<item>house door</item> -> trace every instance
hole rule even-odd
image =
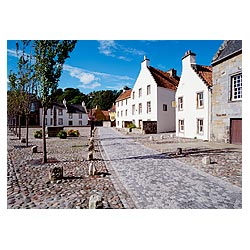
[[[233,144],[242,144],[242,119],[231,119],[230,124],[230,142]]]

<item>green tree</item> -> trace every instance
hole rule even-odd
[[[52,97],[57,89],[59,80],[61,76],[63,65],[68,57],[69,59],[69,53],[72,52],[76,44],[76,41],[66,40],[34,40],[35,56],[35,69],[36,79],[38,83],[38,95],[39,95],[42,107],[42,126],[43,148],[43,163],[47,162],[46,142],[45,131],[45,116],[48,108],[52,103]]]

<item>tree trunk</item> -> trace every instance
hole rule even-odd
[[[19,127],[19,140],[21,140],[21,115],[19,115],[19,125],[18,123]]]
[[[26,147],[28,147],[28,139],[29,125],[29,116],[30,115],[26,114]]]
[[[47,157],[46,146],[46,142],[45,127],[45,119],[46,109],[44,106],[42,109],[42,131],[43,147],[43,162],[41,163],[45,164],[43,163],[47,163]]]
[[[18,138],[17,126],[19,125],[17,125],[18,119],[18,115],[16,115],[15,124],[15,136],[16,134]]]

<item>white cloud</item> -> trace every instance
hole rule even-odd
[[[105,40],[101,41],[97,41],[99,42],[99,46],[98,48],[100,53],[105,55],[108,56],[115,57],[121,60],[129,61],[133,60],[131,58],[131,56],[141,56],[145,54],[145,52],[141,50],[135,49],[137,48],[126,47],[112,40]]]
[[[77,87],[92,89],[99,87],[103,84],[100,83],[106,82],[113,83],[111,88],[115,89],[120,88],[121,84],[122,86],[121,88],[126,85],[130,85],[126,83],[125,84],[122,82],[126,81],[130,81],[134,80],[134,79],[128,76],[122,75],[115,75],[101,72],[91,71],[84,69],[68,65],[64,65],[64,71],[65,71],[69,72],[70,76],[77,78],[82,84]]]
[[[97,41],[99,42],[99,46],[98,48],[100,53],[105,55],[108,56],[114,56],[113,53],[113,52],[116,48],[116,45],[114,41],[112,40],[103,40],[101,41]]]

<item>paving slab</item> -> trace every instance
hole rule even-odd
[[[137,142],[132,138],[127,137],[112,128],[105,128],[101,127],[98,129],[101,147],[103,148],[103,158],[106,160],[109,171],[114,173],[119,180],[119,184],[120,192],[126,191],[132,199],[133,203],[136,208],[160,208],[189,209],[194,208],[198,209],[209,208],[217,209],[224,208],[234,209],[235,208],[242,208],[242,189],[239,187],[197,169],[189,166],[178,160],[172,159],[165,153],[160,153],[155,150],[148,148]]]

